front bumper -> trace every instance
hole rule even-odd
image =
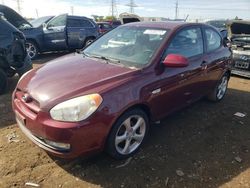
[[[95,117],[83,122],[75,123],[61,122],[53,120],[48,113],[40,111],[39,110],[34,103],[24,103],[20,97],[20,92],[13,92],[13,99],[12,103],[18,125],[22,131],[30,140],[41,148],[54,155],[61,158],[75,158],[79,156],[85,155],[100,151],[104,148],[105,141],[112,123],[112,118],[107,119],[103,121],[105,119],[101,113],[95,115]],[[69,144],[71,148],[66,149],[54,147],[45,142],[45,140],[53,141],[53,142]]]
[[[248,51],[235,51],[237,50],[233,51],[233,59],[232,74],[246,77],[250,78],[250,52]]]

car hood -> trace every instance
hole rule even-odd
[[[85,58],[80,54],[75,53],[61,57],[48,63],[41,67],[30,72],[21,79],[18,84],[17,89],[29,94],[35,101],[37,101],[42,109],[49,109],[55,105],[68,99],[87,94],[94,93],[100,93],[105,91],[105,89],[115,87],[116,84],[122,80],[129,79],[129,75],[137,71],[133,69],[117,66],[119,65],[107,64],[105,61],[96,59]]]
[[[232,22],[228,24],[228,36],[231,40],[233,43],[235,40],[240,41],[238,40],[250,43],[250,22],[248,21],[232,21]]]
[[[20,29],[24,29],[26,27],[30,27],[28,28],[32,27],[32,25],[20,15],[17,12],[10,8],[6,6],[2,5],[0,5],[0,12],[4,14],[4,16],[7,20],[9,22],[17,28]]]

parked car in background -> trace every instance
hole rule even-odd
[[[211,25],[219,30],[223,38],[227,38],[228,33],[227,29],[227,25],[229,21],[227,20],[209,20],[211,21],[207,21],[206,24]]]
[[[52,61],[44,66],[30,72],[20,80],[13,94],[13,107],[18,124],[23,133],[39,146],[54,155],[64,158],[72,158],[105,149],[113,158],[120,159],[129,157],[136,153],[143,143],[149,131],[150,123],[160,120],[167,115],[196,101],[205,96],[214,101],[221,101],[225,95],[230,75],[231,51],[223,42],[222,38],[218,31],[210,26],[202,24],[194,24],[182,22],[141,22],[122,25],[104,35],[85,48],[81,54],[71,54]],[[114,46],[114,41],[118,41],[120,45]]]
[[[4,93],[5,90],[7,86],[7,78],[13,76],[17,73],[20,77],[21,76],[26,72],[33,68],[30,59],[27,54],[25,46],[25,36],[15,27],[11,24],[5,19],[3,14],[0,11],[0,94]]]
[[[40,17],[31,21],[30,20],[31,25],[35,28],[43,27],[43,25],[48,23],[53,17],[54,19],[54,16],[43,16],[45,17]]]
[[[99,33],[102,34],[103,34],[113,29],[112,25],[108,22],[97,22],[97,24],[99,27]]]
[[[228,27],[229,33],[229,39],[230,39],[233,52],[233,61],[234,61],[232,73],[237,75],[244,76],[250,78],[250,21],[245,21],[235,20],[230,23]]]
[[[99,29],[96,23],[92,20],[88,18],[79,16],[70,16],[66,14],[60,15],[55,17],[42,27],[34,27],[22,17],[17,13],[13,10],[5,6],[0,5],[0,11],[2,6],[5,10],[4,14],[8,15],[7,20],[14,25],[23,32],[25,36],[27,41],[26,46],[29,57],[32,59],[36,58],[39,53],[55,51],[71,50],[80,49],[89,44],[98,37],[99,33]]]
[[[138,15],[125,12],[123,14],[122,12],[119,16],[119,17],[121,24],[125,24],[135,22],[141,22],[141,19]]]
[[[111,27],[115,28],[121,25],[121,21],[117,20],[112,20],[114,21],[109,21],[109,23],[113,26]]]

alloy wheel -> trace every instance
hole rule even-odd
[[[37,54],[37,49],[35,45],[29,42],[28,43],[27,41],[26,46],[27,53],[31,59],[35,58]]]
[[[122,155],[127,155],[131,153],[137,149],[141,144],[145,136],[146,132],[146,123],[144,119],[141,116],[137,115],[133,115],[129,117],[120,125],[120,126],[116,134],[115,139],[115,147],[118,153],[119,153]]]
[[[224,96],[226,92],[228,83],[228,77],[227,76],[223,76],[222,80],[221,78],[221,82],[218,86],[217,95],[218,100],[221,100]]]

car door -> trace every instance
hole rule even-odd
[[[152,103],[152,107],[156,114],[159,114],[159,118],[163,117],[169,113],[185,106],[202,96],[205,88],[202,84],[204,80],[202,64],[204,56],[204,47],[203,42],[202,31],[200,27],[197,26],[193,27],[187,27],[181,30],[175,35],[166,49],[163,56],[163,60],[170,54],[176,54],[181,55],[187,58],[189,65],[186,67],[180,67],[176,68],[166,67],[163,73],[158,76],[159,80],[152,85],[152,92],[153,96]],[[159,108],[160,105],[163,108]]]
[[[224,47],[221,36],[215,29],[208,27],[203,27],[204,32],[205,44],[206,55],[204,61],[204,62],[206,66],[205,75],[206,73],[207,82],[206,84],[208,88],[212,89],[217,83],[217,81],[223,73],[226,61],[229,59],[225,58],[226,57],[230,56],[229,50]]]
[[[82,17],[68,17],[67,24],[67,32],[68,44],[69,48],[74,48],[72,49],[80,48],[84,47],[85,39],[86,41],[87,36],[93,36],[93,33],[92,35],[90,34],[94,26],[89,20]]]
[[[60,15],[56,17],[49,21],[47,25],[43,28],[44,36],[44,42],[47,49],[52,50],[63,50],[67,49],[67,42],[66,37],[67,39],[66,30],[66,22],[67,16],[65,13],[64,15]]]

